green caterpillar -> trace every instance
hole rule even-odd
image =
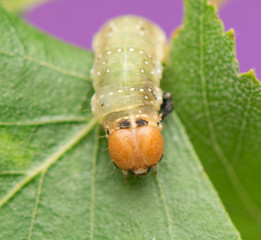
[[[136,137],[138,129],[145,126],[154,128],[152,132],[161,130],[161,117],[158,113],[163,102],[163,95],[162,91],[159,87],[162,74],[162,61],[165,55],[166,41],[166,37],[163,31],[156,25],[140,17],[132,16],[123,16],[111,20],[104,25],[94,38],[93,43],[93,49],[95,53],[95,60],[91,74],[95,91],[91,104],[93,114],[105,128],[109,142],[109,148],[112,161],[120,168],[124,171],[125,175],[128,170],[137,175],[146,174],[151,166],[156,167],[163,153],[163,143],[159,153],[151,157],[152,161],[145,156],[135,153],[137,157],[127,156],[117,156],[113,151],[120,151],[125,146],[119,146],[118,141],[122,141],[120,135],[123,131],[132,130],[129,141],[124,144],[128,146],[138,144],[133,142]],[[113,133],[114,137],[113,143],[111,140]],[[144,153],[144,148],[138,150]],[[114,150],[114,145],[117,145],[116,150]],[[123,164],[124,161],[129,164]]]

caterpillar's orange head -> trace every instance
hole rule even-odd
[[[157,164],[161,159],[163,155],[163,151],[164,145],[162,136],[160,132],[156,127],[149,125],[143,125],[143,126],[132,128],[127,128],[115,130],[109,137],[109,150],[112,161],[116,164],[117,168],[118,167],[124,171],[129,171],[135,175],[146,175],[152,166],[157,166]]]

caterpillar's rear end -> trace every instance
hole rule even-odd
[[[161,117],[158,113],[163,101],[163,94],[159,87],[162,71],[162,61],[164,57],[166,44],[166,37],[163,31],[156,25],[142,18],[133,16],[124,16],[112,20],[105,24],[95,37],[93,43],[93,47],[95,54],[95,62],[92,71],[93,86],[96,92],[92,99],[92,109],[93,113],[105,129],[109,143],[109,150],[111,158],[115,165],[121,169],[125,175],[129,171],[136,175],[146,175],[152,166],[156,172],[156,168],[163,155],[163,140],[160,132],[162,128],[161,123]]]

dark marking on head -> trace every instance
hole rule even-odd
[[[148,121],[147,121],[143,119],[137,119],[136,121],[137,127],[144,126],[144,125],[148,125]]]
[[[110,135],[109,130],[108,128],[106,131],[107,135]]]
[[[163,153],[159,161],[159,162],[163,159],[163,155],[164,155]]]
[[[115,167],[119,169],[119,168],[116,164],[115,162],[112,163],[116,166]]]
[[[119,122],[119,128],[121,129],[130,128],[131,126],[131,125],[130,121],[126,120],[123,120]]]

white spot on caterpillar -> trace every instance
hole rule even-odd
[[[103,94],[99,97],[101,99],[105,96]]]
[[[135,51],[135,49],[133,48],[129,48],[130,53],[131,52]]]
[[[139,89],[140,92],[144,92],[144,89],[140,88],[142,89]]]
[[[100,76],[102,74],[99,72],[97,72],[97,75]]]
[[[148,88],[148,91],[151,92],[152,91],[151,88]]]
[[[141,49],[139,52],[140,54],[144,54],[144,53]]]
[[[102,63],[103,65],[106,64],[106,61],[103,61]]]
[[[123,49],[119,48],[118,47],[117,52],[121,52],[122,50]]]
[[[120,90],[117,91],[120,93],[122,93],[124,91],[120,89]]]
[[[136,89],[132,87],[131,89],[130,87],[130,91],[134,91]]]
[[[146,60],[143,62],[147,65],[148,65],[148,61]]]
[[[139,70],[143,73],[144,73],[144,69]]]
[[[110,72],[110,69],[107,69],[106,71],[107,73]]]
[[[154,75],[154,71],[151,71],[151,74]]]
[[[148,99],[148,96],[144,96],[144,99]]]
[[[112,30],[116,30],[117,28],[117,26],[115,25],[113,25],[111,26]]]
[[[107,55],[110,55],[112,52],[113,51],[107,51]]]
[[[113,92],[111,92],[108,94],[109,96],[113,95]]]

